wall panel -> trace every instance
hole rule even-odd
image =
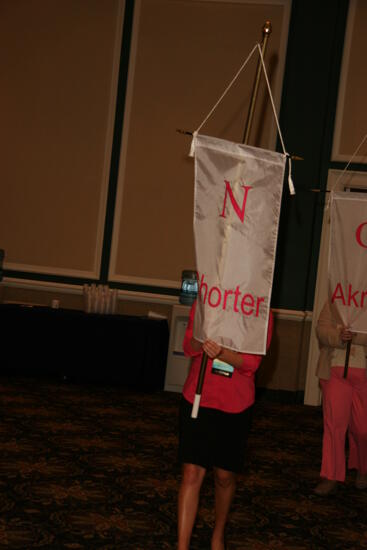
[[[105,208],[112,140],[124,4],[123,0],[64,0],[60,1],[35,0],[31,1],[2,2],[0,6],[1,120],[0,145],[1,152],[0,173],[2,196],[0,203],[0,246],[6,250],[6,268],[21,271],[63,275],[98,277],[103,235]]]
[[[268,18],[273,26],[266,57],[268,68],[277,105],[280,101],[290,7],[290,2],[286,0],[250,1],[143,0],[136,2],[126,108],[109,279],[115,281],[177,287],[182,269],[195,267],[192,227],[193,207],[193,161],[187,157],[191,139],[176,132],[177,128],[193,131],[197,128],[224,90],[248,55],[255,43],[261,40],[263,25]],[[255,56],[213,116],[203,128],[202,133],[236,141],[242,141],[257,61]],[[262,81],[250,144],[274,149],[276,135],[269,101]]]
[[[332,157],[333,161],[349,161],[360,143],[367,132],[367,111],[366,107],[367,85],[366,57],[367,45],[366,25],[367,21],[367,2],[363,0],[351,0],[349,8],[339,89]],[[367,147],[365,143],[353,160],[354,162],[367,163]]]

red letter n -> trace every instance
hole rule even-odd
[[[226,205],[227,195],[228,193],[233,207],[237,215],[243,223],[244,221],[245,211],[248,193],[248,191],[253,188],[250,186],[240,185],[244,190],[244,196],[243,200],[242,209],[240,209],[239,205],[236,200],[233,194],[232,189],[229,182],[225,180],[226,187],[224,200],[222,214],[221,212],[220,217],[226,217],[225,211]]]

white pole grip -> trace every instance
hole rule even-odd
[[[199,406],[200,404],[201,394],[196,394],[194,400],[193,406],[192,409],[191,418],[197,418],[198,414]]]

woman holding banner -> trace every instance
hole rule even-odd
[[[343,325],[336,311],[328,301],[322,309],[317,326],[317,334],[320,346],[320,354],[316,373],[319,378],[323,396],[323,412],[324,426],[321,473],[322,481],[315,487],[315,493],[321,496],[325,496],[335,492],[339,482],[344,482],[346,462],[345,455],[345,438],[348,430],[349,450],[348,469],[357,469],[356,488],[361,489],[367,489],[367,334],[353,333]],[[346,346],[348,342],[352,342],[347,377],[344,379],[344,367],[346,352]]]
[[[236,474],[241,471],[244,463],[246,442],[250,426],[252,406],[255,398],[254,376],[263,356],[236,352],[221,346],[210,339],[202,343],[193,338],[193,327],[196,303],[192,306],[184,340],[184,353],[192,358],[190,370],[183,389],[183,395],[180,408],[179,457],[182,464],[182,477],[178,500],[178,550],[188,550],[192,531],[198,508],[200,489],[207,469],[212,467],[214,471],[215,489],[215,524],[211,544],[211,550],[225,550],[224,533],[228,515],[236,487]],[[191,418],[191,414],[203,351],[208,355],[208,360],[198,418]],[[272,336],[273,319],[270,313],[268,327],[267,348]]]

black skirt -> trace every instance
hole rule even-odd
[[[228,413],[215,409],[200,407],[197,419],[191,419],[192,404],[182,397],[180,406],[179,423],[179,462],[199,465],[205,468],[216,467],[237,473],[241,472],[244,465],[246,445],[252,417],[252,406],[239,413]]]

